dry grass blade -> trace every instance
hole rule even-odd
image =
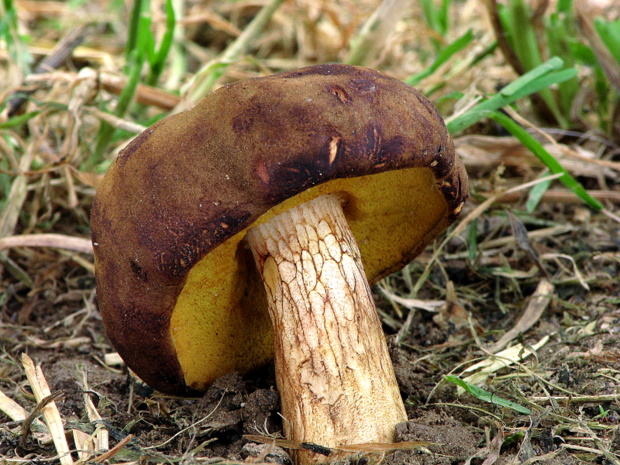
[[[83,392],[84,390],[83,398],[89,421],[96,425],[93,435],[94,442],[93,446],[94,446],[93,450],[96,452],[109,450],[109,433],[103,424],[103,419],[95,406],[89,393],[90,389],[88,383],[86,370],[82,369],[81,372],[81,381]]]
[[[138,134],[144,131],[146,127],[137,123],[123,119],[95,108],[89,108],[88,111],[92,113],[100,119],[108,123],[115,128],[125,130],[134,134]]]
[[[82,43],[89,31],[91,26],[85,25],[80,25],[70,31],[66,36],[61,39],[48,56],[46,56],[33,72],[37,74],[47,73],[49,70],[58,68],[65,63],[77,46]],[[9,103],[6,114],[10,117],[18,113],[21,107],[27,100],[22,89],[20,97],[14,98],[9,97]],[[30,93],[33,91],[29,91],[25,93]]]
[[[508,345],[508,343],[534,326],[550,303],[554,290],[554,285],[545,279],[542,279],[539,283],[526,309],[518,321],[516,325],[507,332],[494,344],[488,349],[491,353],[495,353],[501,350]]]
[[[0,237],[5,237],[13,234],[18,221],[19,215],[25,201],[28,190],[28,177],[25,175],[20,175],[14,179],[13,183],[0,218]],[[19,165],[19,169],[21,173],[26,173],[29,169],[34,158],[35,150],[33,148],[25,153],[21,159]]]
[[[333,452],[337,452],[356,453],[360,452],[365,453],[381,453],[399,450],[414,450],[434,444],[424,441],[409,441],[390,443],[374,443],[352,444],[343,445],[336,447],[328,447],[311,443],[304,443],[258,435],[244,435],[244,439],[265,444],[273,444],[282,448],[298,450],[305,449],[328,457]]]
[[[126,445],[130,443],[134,436],[130,434],[124,438],[111,449],[90,461],[97,463],[101,463],[106,461],[110,459],[119,453]]]
[[[179,104],[181,99],[176,95],[155,87],[140,84],[137,86],[135,98],[137,102],[144,105],[152,105],[164,110],[169,111],[176,107]],[[127,78],[107,72],[104,72],[99,75],[100,82],[105,90],[117,96],[121,94],[127,83]]]
[[[482,465],[493,465],[499,460],[500,456],[501,448],[505,438],[504,429],[500,422],[496,436],[491,440],[489,444],[478,453],[475,457],[480,459],[484,458],[485,459]]]
[[[33,234],[31,235],[19,235],[0,238],[0,250],[17,247],[48,247],[66,249],[88,254],[93,254],[92,244],[90,240],[81,238],[57,234]]]
[[[575,2],[575,10],[578,24],[581,31],[588,41],[593,51],[597,56],[599,62],[610,81],[619,92],[620,90],[620,66],[605,46],[599,37],[594,27],[594,21],[596,14],[592,5],[597,2],[580,0]]]
[[[550,282],[552,278],[547,270],[541,262],[536,251],[532,248],[526,228],[522,221],[515,216],[510,210],[507,213],[511,225],[512,231],[518,246],[528,254],[539,270],[546,279]]]
[[[571,225],[559,225],[532,231],[528,231],[527,236],[530,241],[541,238],[564,235],[572,231],[576,228]],[[478,246],[480,250],[484,250],[502,247],[515,242],[514,236],[508,236],[481,242]]]
[[[545,192],[540,200],[546,203],[582,205],[584,201],[571,191],[560,189],[552,189]],[[616,205],[620,205],[620,192],[616,191],[598,190],[588,190],[588,193],[594,198],[599,201],[612,203]],[[514,203],[521,202],[525,198],[526,194],[518,192],[512,192],[514,193],[504,194],[498,198],[498,202],[503,203]]]
[[[606,459],[606,463],[616,465],[620,465],[620,460],[606,448],[601,449],[597,449],[589,447],[574,445],[565,444],[561,446],[566,449],[584,452],[592,454],[596,456],[604,456]]]
[[[391,301],[395,302],[409,309],[421,309],[426,311],[435,313],[438,312],[441,307],[445,306],[446,302],[445,300],[427,300],[408,298],[402,297],[388,290],[383,286],[379,285],[379,288],[384,295]]]
[[[411,3],[407,0],[383,0],[379,7],[375,10],[371,16],[364,25],[358,36],[353,42],[353,47],[343,62],[353,65],[362,65],[371,58],[377,51],[382,49],[391,31],[395,30],[395,25],[407,10],[407,8]]]
[[[28,417],[28,412],[20,405],[1,391],[0,392],[0,411],[7,415],[10,418],[15,421],[25,421]],[[35,427],[34,436],[40,441],[44,443],[51,441],[51,437],[47,431],[45,426],[39,419],[34,419],[30,424]]]
[[[516,138],[508,137],[473,135],[466,135],[455,139],[455,145],[458,153],[470,173],[484,172],[502,165],[518,170],[530,171],[543,165]],[[510,112],[510,116],[535,132],[547,142],[543,143],[543,147],[560,162],[567,170],[576,175],[594,178],[608,177],[614,179],[618,178],[620,170],[620,162],[599,159],[597,154],[584,148],[573,149],[564,144],[557,143],[547,132],[541,130],[515,112]]]
[[[115,353],[106,353],[104,356],[104,364],[107,366],[119,366],[124,365],[124,361],[123,360],[117,352],[113,352]]]
[[[594,403],[599,404],[609,402],[614,402],[620,400],[620,392],[619,394],[605,395],[581,396],[531,396],[527,399],[531,401],[544,404],[556,402],[559,403]]]
[[[79,430],[73,429],[72,431],[74,443],[78,454],[78,464],[86,461],[92,456],[95,449],[94,444],[95,440],[94,436]]]
[[[15,401],[4,394],[4,392],[0,391],[0,410],[4,413],[10,418],[15,421],[23,421],[28,416],[28,412]]]
[[[24,420],[22,426],[22,434],[20,442],[20,448],[25,449],[30,428],[33,423],[42,412],[46,406],[57,400],[61,398],[63,394],[62,392],[57,392],[45,397],[37,404],[35,408]]]
[[[545,345],[549,340],[549,336],[546,336],[530,347],[525,347],[521,344],[517,344],[503,351],[493,355],[467,368],[463,373],[472,373],[471,375],[461,378],[466,382],[477,386],[483,384],[490,374],[507,367],[515,363],[520,362],[534,353]],[[460,395],[465,392],[461,387],[457,387],[457,392]]]
[[[61,465],[70,465],[74,464],[67,442],[61,416],[54,402],[49,402],[42,410],[44,420],[51,434]],[[30,357],[25,352],[22,356],[22,361],[27,377],[32,388],[37,402],[41,402],[46,398],[52,395],[40,366],[36,366]]]

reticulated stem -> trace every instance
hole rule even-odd
[[[296,207],[250,230],[247,237],[265,286],[275,337],[275,358],[277,382],[281,397],[285,431],[289,439],[300,442],[310,442],[329,447],[370,442],[393,442],[396,424],[407,419],[383,333],[363,267],[359,250],[345,218],[339,196],[326,195]],[[327,461],[327,457],[304,451],[297,454],[297,462],[303,464]]]

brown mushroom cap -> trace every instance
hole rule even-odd
[[[91,220],[99,306],[109,337],[129,367],[154,388],[164,392],[182,394],[203,390],[217,377],[231,371],[247,372],[266,363],[272,356],[272,337],[264,290],[243,240],[247,228],[265,221],[299,203],[335,191],[347,200],[344,210],[361,251],[367,276],[371,283],[405,266],[457,217],[468,194],[466,174],[442,120],[434,107],[420,93],[398,80],[369,69],[333,64],[315,66],[272,76],[242,81],[218,89],[189,111],[166,118],[142,133],[123,151],[103,179],[93,205]]]

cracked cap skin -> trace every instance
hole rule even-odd
[[[327,193],[337,193],[343,199],[345,214],[359,247],[370,284],[406,265],[457,218],[468,195],[467,176],[439,113],[423,95],[403,82],[370,69],[330,63],[226,85],[206,97],[191,110],[165,118],[137,136],[117,158],[99,186],[90,214],[99,306],[109,339],[130,368],[151,387],[169,394],[193,395],[205,390],[217,377],[232,371],[249,372],[270,362],[274,350],[264,288],[243,239],[248,229],[298,204]]]

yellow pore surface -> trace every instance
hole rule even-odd
[[[273,343],[263,286],[243,241],[247,228],[216,248],[192,268],[172,314],[170,327],[172,339],[188,386],[203,390],[219,376],[234,371],[247,372],[268,362],[273,356]],[[299,204],[328,193],[337,193],[343,197],[345,214],[360,249],[366,274],[370,282],[374,282],[404,265],[446,227],[447,205],[430,169],[422,168],[411,168],[363,177],[334,180],[314,187],[269,210],[250,227],[262,223]]]

